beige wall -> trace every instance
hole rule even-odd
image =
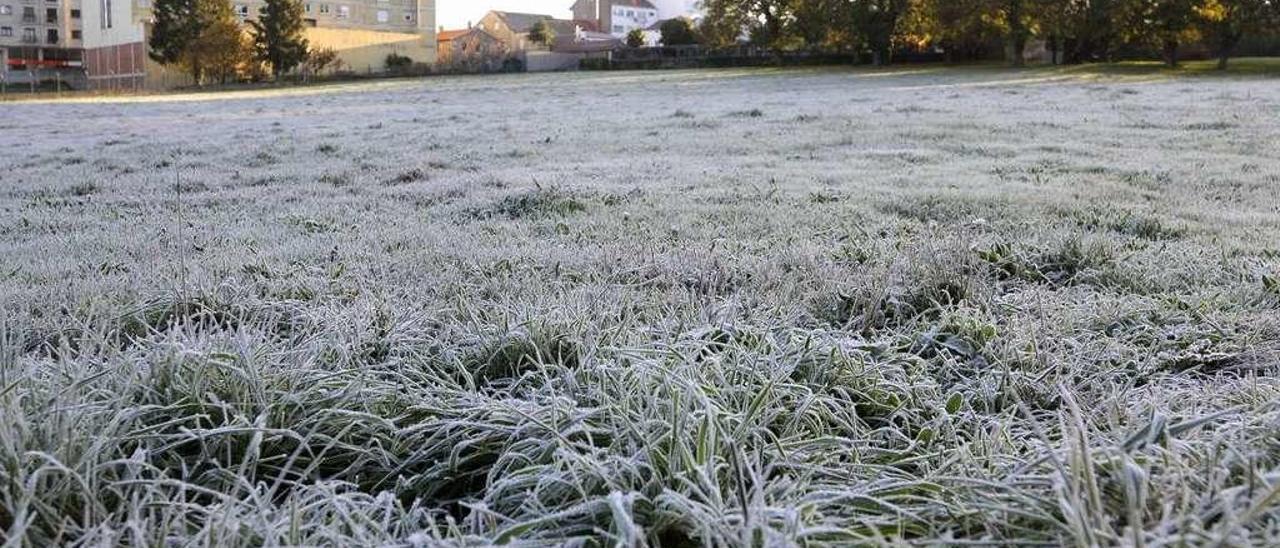
[[[331,48],[336,51],[344,69],[359,72],[379,72],[384,69],[385,59],[391,53],[408,57],[416,63],[433,64],[437,57],[434,33],[404,33],[384,32],[350,29],[339,29],[318,27],[307,29],[306,36],[312,48]]]
[[[143,6],[136,6],[133,0],[112,0],[108,2],[101,0],[84,0],[82,4],[83,45],[88,49],[110,46],[117,46],[144,41],[144,29],[141,23],[149,13],[150,2],[143,2],[147,11],[142,12]],[[106,26],[107,19],[104,15],[104,9],[110,7],[110,26]]]

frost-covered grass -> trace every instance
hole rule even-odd
[[[399,545],[522,543],[688,546],[873,544],[1276,545],[1280,538],[1280,89],[1273,79],[1033,71],[906,69],[895,71],[722,71],[489,77],[339,86],[280,93],[148,98],[144,101],[7,104],[0,115],[0,536],[9,545]]]

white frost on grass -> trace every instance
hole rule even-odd
[[[81,102],[4,104],[0,126],[0,492],[0,536],[18,544],[405,545],[573,542],[667,545],[962,543],[1273,545],[1280,540],[1277,352],[1280,339],[1280,130],[1274,80],[924,69],[899,71],[763,70],[505,76],[350,85],[316,89]]]

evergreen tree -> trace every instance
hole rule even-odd
[[[303,13],[303,6],[300,0],[265,0],[265,5],[261,8],[257,20],[250,23],[253,30],[254,52],[255,58],[261,62],[270,65],[273,77],[278,80],[281,75],[294,69],[307,59],[308,43],[304,36]]]
[[[171,65],[181,63],[190,47],[200,35],[202,28],[196,12],[199,0],[155,0],[152,11],[153,21],[151,32],[148,42],[150,57],[157,62],[166,65]]]

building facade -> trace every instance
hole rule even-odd
[[[437,36],[437,65],[450,69],[478,71],[499,69],[509,53],[505,43],[486,31],[474,27],[466,29],[440,31]]]
[[[84,15],[81,8],[81,0],[0,0],[0,58],[4,63],[2,69],[11,74],[24,74],[29,78],[52,77],[68,78],[79,73],[82,62]]]
[[[557,40],[571,39],[584,30],[590,30],[582,27],[586,23],[557,19],[547,15],[539,14],[496,11],[489,11],[475,27],[492,35],[502,41],[511,52],[526,51],[532,49],[549,49],[547,44],[536,44],[529,39],[530,32],[539,21],[545,22],[555,34]]]
[[[61,71],[78,76],[88,88],[122,90],[171,87],[191,83],[177,68],[159,66],[147,56],[147,41],[153,0],[0,0],[0,54],[6,78],[22,77],[51,80],[50,71]],[[391,54],[407,57],[415,62],[429,64],[436,61],[435,0],[303,0],[306,35],[313,48],[334,48],[344,69],[356,72],[379,72],[385,69],[385,59]],[[228,0],[242,21],[252,20],[265,4],[264,0]]]
[[[602,31],[622,39],[634,29],[651,31],[663,20],[681,17],[697,19],[699,15],[698,0],[576,0],[571,9],[575,20],[592,21]]]

